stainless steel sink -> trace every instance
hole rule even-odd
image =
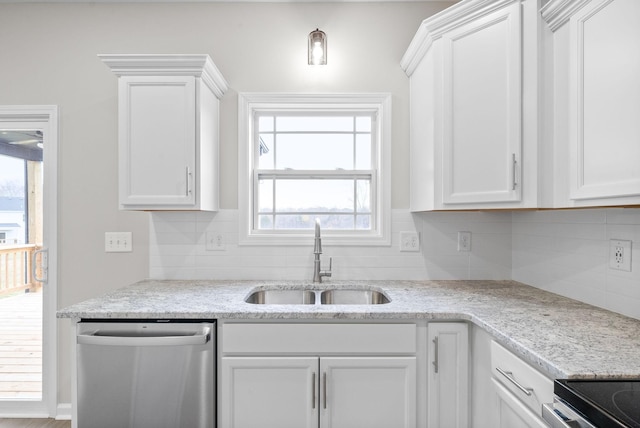
[[[315,292],[312,290],[302,290],[270,289],[268,290],[260,290],[252,292],[245,300],[247,303],[256,304],[296,304],[311,305],[315,304],[316,298]]]
[[[346,305],[368,305],[385,304],[390,302],[389,298],[381,292],[373,290],[353,289],[333,289],[329,290],[326,290],[321,293],[321,304]]]

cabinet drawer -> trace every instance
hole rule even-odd
[[[266,323],[226,323],[222,325],[221,340],[221,352],[228,354],[258,354],[307,353],[320,354],[324,353],[341,354],[416,354],[416,324],[338,324]]]
[[[491,342],[491,352],[492,374],[495,379],[502,384],[538,416],[541,416],[541,408],[543,403],[548,403],[553,401],[553,382],[548,378],[534,368],[506,349],[494,341]],[[519,384],[524,390],[518,387]]]

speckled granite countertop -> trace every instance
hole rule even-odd
[[[512,281],[333,281],[320,284],[288,281],[169,281],[147,280],[124,287],[106,295],[79,303],[59,311],[58,318],[133,318],[298,319],[382,320],[387,319],[462,320],[471,322],[487,331],[493,338],[553,378],[583,378],[640,377],[640,321]],[[380,305],[260,305],[244,303],[244,299],[256,288],[300,288],[320,289],[344,287],[369,287],[382,291],[391,299],[391,303]]]

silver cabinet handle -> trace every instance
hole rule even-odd
[[[327,407],[327,376],[325,371],[323,374],[323,402],[324,400],[323,408],[326,409]]]
[[[433,364],[435,373],[438,373],[439,365],[439,355],[438,342],[438,338],[437,336],[433,339],[434,347],[434,360],[432,364]]]
[[[210,332],[207,327],[202,334],[185,335],[177,336],[159,336],[131,335],[127,336],[121,333],[105,333],[101,335],[99,331],[91,334],[79,334],[77,337],[77,344],[108,346],[133,346],[137,347],[154,346],[172,346],[201,345],[206,344],[210,339]]]
[[[192,191],[191,186],[192,178],[192,174],[189,166],[187,166],[186,169],[186,196],[187,196],[191,195]]]
[[[516,189],[517,181],[516,177],[517,175],[516,170],[517,164],[516,155],[514,152],[512,155],[512,170],[513,168],[512,177],[512,190],[514,190]]]
[[[312,374],[312,409],[315,409],[316,407],[316,374],[314,371]]]
[[[517,381],[513,378],[512,373],[504,370],[496,366],[496,370],[506,378],[520,390],[525,394],[528,396],[532,395],[533,388],[527,388],[523,386]]]

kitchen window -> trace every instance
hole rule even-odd
[[[326,95],[256,94],[240,94],[239,101],[240,166],[239,171],[241,226],[240,243],[275,244],[307,244],[312,234],[316,218],[320,220],[324,242],[336,244],[389,244],[389,174],[390,96],[384,94]]]

